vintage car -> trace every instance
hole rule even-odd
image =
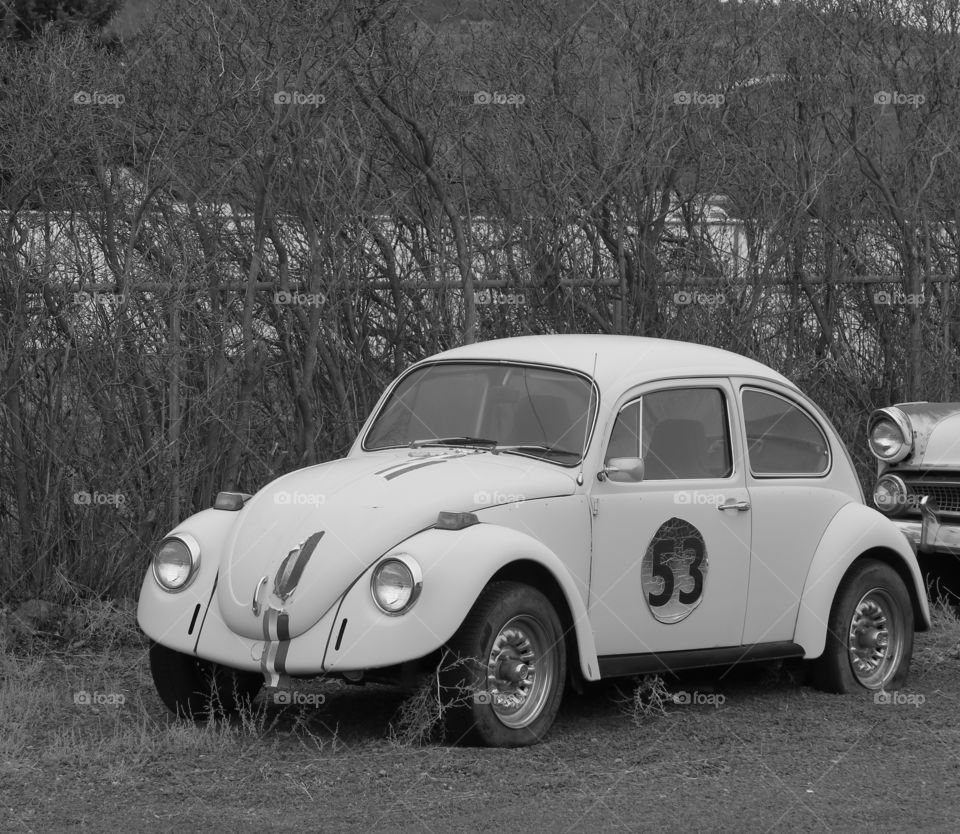
[[[152,642],[151,668],[159,696],[176,713],[205,717],[214,707],[232,710],[264,685],[287,691],[293,677],[337,676],[354,682],[398,680],[432,672],[446,701],[447,739],[515,747],[539,741],[552,725],[567,683],[769,659],[808,658],[816,684],[836,692],[897,688],[907,676],[915,632],[929,627],[928,606],[915,555],[897,527],[865,502],[849,454],[825,415],[787,379],[755,361],[718,349],[674,341],[620,336],[552,335],[496,340],[450,350],[411,366],[384,392],[346,458],[288,473],[253,494],[221,492],[213,506],[183,521],[159,544],[142,587],[137,620]]]
[[[960,403],[910,402],[874,410],[868,421],[869,448],[879,463],[873,498],[876,507],[891,518],[921,557],[960,557]]]

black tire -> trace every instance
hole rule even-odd
[[[889,565],[873,560],[862,560],[853,564],[839,585],[830,613],[826,645],[823,655],[811,663],[812,681],[819,688],[829,692],[850,693],[895,688],[904,683],[909,673],[914,637],[913,609],[908,591],[901,577]]]
[[[523,583],[503,581],[492,583],[485,588],[448,646],[441,664],[441,681],[446,695],[445,724],[448,742],[475,743],[493,747],[516,747],[536,744],[546,735],[553,723],[561,702],[566,680],[566,654],[564,636],[559,617],[549,600],[539,591]]]
[[[169,710],[179,717],[202,721],[212,717],[225,718],[237,714],[242,708],[249,707],[263,683],[263,677],[258,673],[239,671],[178,652],[153,642],[150,648],[150,669],[158,695]]]

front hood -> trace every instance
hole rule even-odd
[[[941,469],[951,469],[960,466],[960,403],[938,403],[919,402],[899,404],[894,407],[902,412],[909,422],[913,433],[914,451],[896,468]]]
[[[921,465],[928,467],[956,469],[960,464],[960,411],[949,416],[942,418],[932,426],[922,452]],[[920,444],[921,440],[918,436],[916,442]]]
[[[290,637],[297,636],[314,625],[362,572],[388,550],[415,533],[433,525],[439,511],[471,511],[498,504],[572,494],[575,488],[574,473],[530,458],[470,450],[429,450],[364,454],[300,470],[277,479],[255,495],[238,514],[234,531],[228,539],[217,586],[218,602],[225,621],[234,632],[253,639],[263,639],[266,608],[283,609],[289,616]],[[293,554],[283,572],[294,577],[295,589],[284,601],[278,596],[274,581],[285,558],[303,544],[302,552]],[[252,607],[257,589],[261,609],[256,615]]]

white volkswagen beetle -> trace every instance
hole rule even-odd
[[[680,342],[632,337],[563,335],[506,339],[456,348],[415,364],[387,388],[346,458],[286,474],[254,494],[220,493],[214,506],[180,523],[159,545],[139,596],[138,623],[152,641],[151,667],[160,698],[176,713],[205,716],[215,701],[228,712],[265,685],[283,688],[291,676],[342,676],[350,680],[393,680],[424,669],[437,670],[448,704],[449,737],[505,747],[535,743],[551,728],[568,678],[597,679],[778,658],[809,658],[818,685],[844,693],[899,685],[907,675],[915,631],[929,627],[929,611],[916,559],[905,537],[887,518],[866,505],[848,453],[824,414],[785,378],[759,363],[722,350]]]

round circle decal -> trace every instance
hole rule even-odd
[[[697,528],[683,519],[673,517],[659,527],[645,551],[641,566],[641,582],[644,598],[653,616],[659,621],[666,624],[677,623],[689,615],[702,601],[708,566],[706,546],[703,536]]]

